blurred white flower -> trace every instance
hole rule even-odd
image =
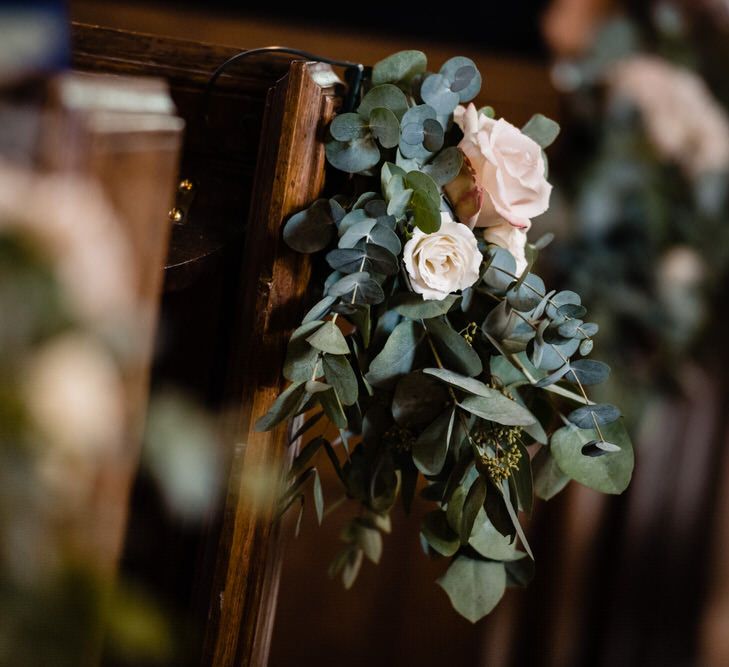
[[[10,229],[26,233],[37,243],[53,264],[55,271],[76,314],[92,324],[105,324],[109,318],[120,319],[129,315],[133,309],[135,290],[135,274],[129,249],[118,220],[99,187],[89,181],[73,175],[43,175],[18,169],[0,162],[0,232]]]
[[[607,76],[608,84],[616,101],[628,100],[640,110],[650,140],[664,159],[675,161],[692,176],[729,169],[729,120],[703,81],[694,73],[688,69],[676,66],[661,58],[653,56],[641,55],[624,59],[612,67]]]
[[[92,338],[79,334],[68,334],[51,340],[31,358],[24,378],[24,395],[27,408],[34,423],[49,445],[74,458],[91,458],[117,444],[122,436],[124,421],[124,393],[117,367],[107,351]]]

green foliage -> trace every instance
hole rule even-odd
[[[409,239],[440,230],[442,210],[459,217],[442,189],[462,171],[463,155],[456,145],[461,133],[452,130],[454,107],[476,97],[482,80],[472,60],[453,57],[436,73],[426,71],[425,55],[407,50],[377,63],[358,109],[336,117],[329,127],[326,154],[334,168],[359,175],[350,181],[356,190],[350,198],[322,199],[287,222],[283,238],[300,252],[321,252],[332,271],[323,283],[323,294],[291,336],[282,373],[291,383],[256,426],[269,429],[302,412],[318,411],[297,430],[292,441],[308,436],[323,414],[341,433],[333,443],[318,435],[309,438],[293,465],[282,507],[301,506],[310,483],[317,520],[324,519],[324,500],[315,455],[327,456],[348,497],[362,507],[342,532],[343,547],[330,566],[330,573],[351,588],[364,561],[379,562],[391,511],[400,497],[407,512],[421,488],[421,501],[430,503],[419,535],[426,554],[452,559],[440,583],[457,611],[474,622],[492,610],[508,585],[525,585],[533,575],[533,557],[518,513],[531,513],[535,496],[549,500],[572,479],[607,493],[619,493],[627,486],[633,466],[632,448],[615,406],[591,403],[584,388],[608,379],[608,366],[588,358],[598,329],[575,291],[550,291],[533,269],[538,253],[550,238],[526,246],[527,267],[518,274],[512,253],[477,238],[483,260],[478,280],[465,290],[429,300],[412,291],[402,252]],[[558,125],[537,113],[523,130],[544,148],[557,137]],[[552,432],[560,418],[566,426]]]

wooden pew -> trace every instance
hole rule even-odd
[[[171,605],[186,608],[191,628],[204,628],[204,635],[190,639],[189,664],[262,665],[266,663],[276,597],[278,560],[272,501],[255,504],[240,490],[243,470],[282,469],[287,448],[285,428],[266,434],[254,433],[252,423],[262,414],[281,388],[280,374],[288,331],[303,311],[303,297],[309,278],[308,263],[284,246],[279,231],[286,217],[318,196],[324,185],[323,130],[339,102],[340,87],[332,86],[331,70],[276,54],[240,62],[222,75],[202,110],[205,88],[213,69],[239,50],[83,25],[73,25],[73,67],[85,71],[164,78],[187,130],[182,153],[178,202],[169,212],[174,226],[167,259],[158,358],[152,373],[152,386],[174,383],[194,395],[218,415],[229,471],[228,491],[220,508],[201,531],[177,524],[165,516],[144,478],[137,480],[122,569],[140,578]],[[144,538],[152,525],[155,547],[145,549]]]

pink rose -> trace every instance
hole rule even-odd
[[[526,231],[510,224],[503,219],[499,224],[487,227],[484,231],[483,237],[486,242],[491,243],[507,250],[514,258],[516,262],[516,275],[521,275],[526,268],[528,263],[525,254],[525,249],[527,241]]]
[[[459,146],[464,155],[464,167],[458,177],[445,188],[461,222],[474,226],[488,227],[506,220],[513,226],[526,230],[530,227],[532,218],[547,211],[552,187],[544,177],[545,166],[540,146],[517,128],[503,119],[495,120],[477,112],[473,103],[466,107],[458,106],[454,113],[454,120],[462,129],[464,136]],[[473,203],[478,200],[480,191],[485,193],[480,209],[475,214]]]

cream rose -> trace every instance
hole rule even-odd
[[[504,219],[514,226],[523,229],[530,228],[532,218],[547,211],[552,187],[544,177],[545,165],[539,145],[514,126],[503,119],[495,120],[479,113],[472,103],[468,107],[458,106],[454,113],[454,119],[465,135],[459,145],[466,158],[463,171],[445,190],[450,197],[465,192],[463,181],[470,179],[472,184],[470,197],[464,200],[462,208],[459,201],[453,201],[460,220],[472,227],[497,225]],[[473,196],[474,189],[485,193],[478,210],[474,210],[473,202],[479,198]]]
[[[527,236],[525,231],[512,225],[506,221],[501,221],[500,224],[486,228],[483,235],[485,240],[507,250],[514,258],[516,262],[516,274],[519,275],[526,269],[528,263],[525,254],[525,249],[527,240]]]
[[[425,300],[441,300],[454,291],[465,289],[477,281],[482,258],[474,234],[467,226],[454,221],[449,213],[441,212],[441,228],[436,232],[427,234],[416,228],[412,238],[404,245],[403,256],[406,269],[410,277],[412,287],[415,292],[421,294]]]

